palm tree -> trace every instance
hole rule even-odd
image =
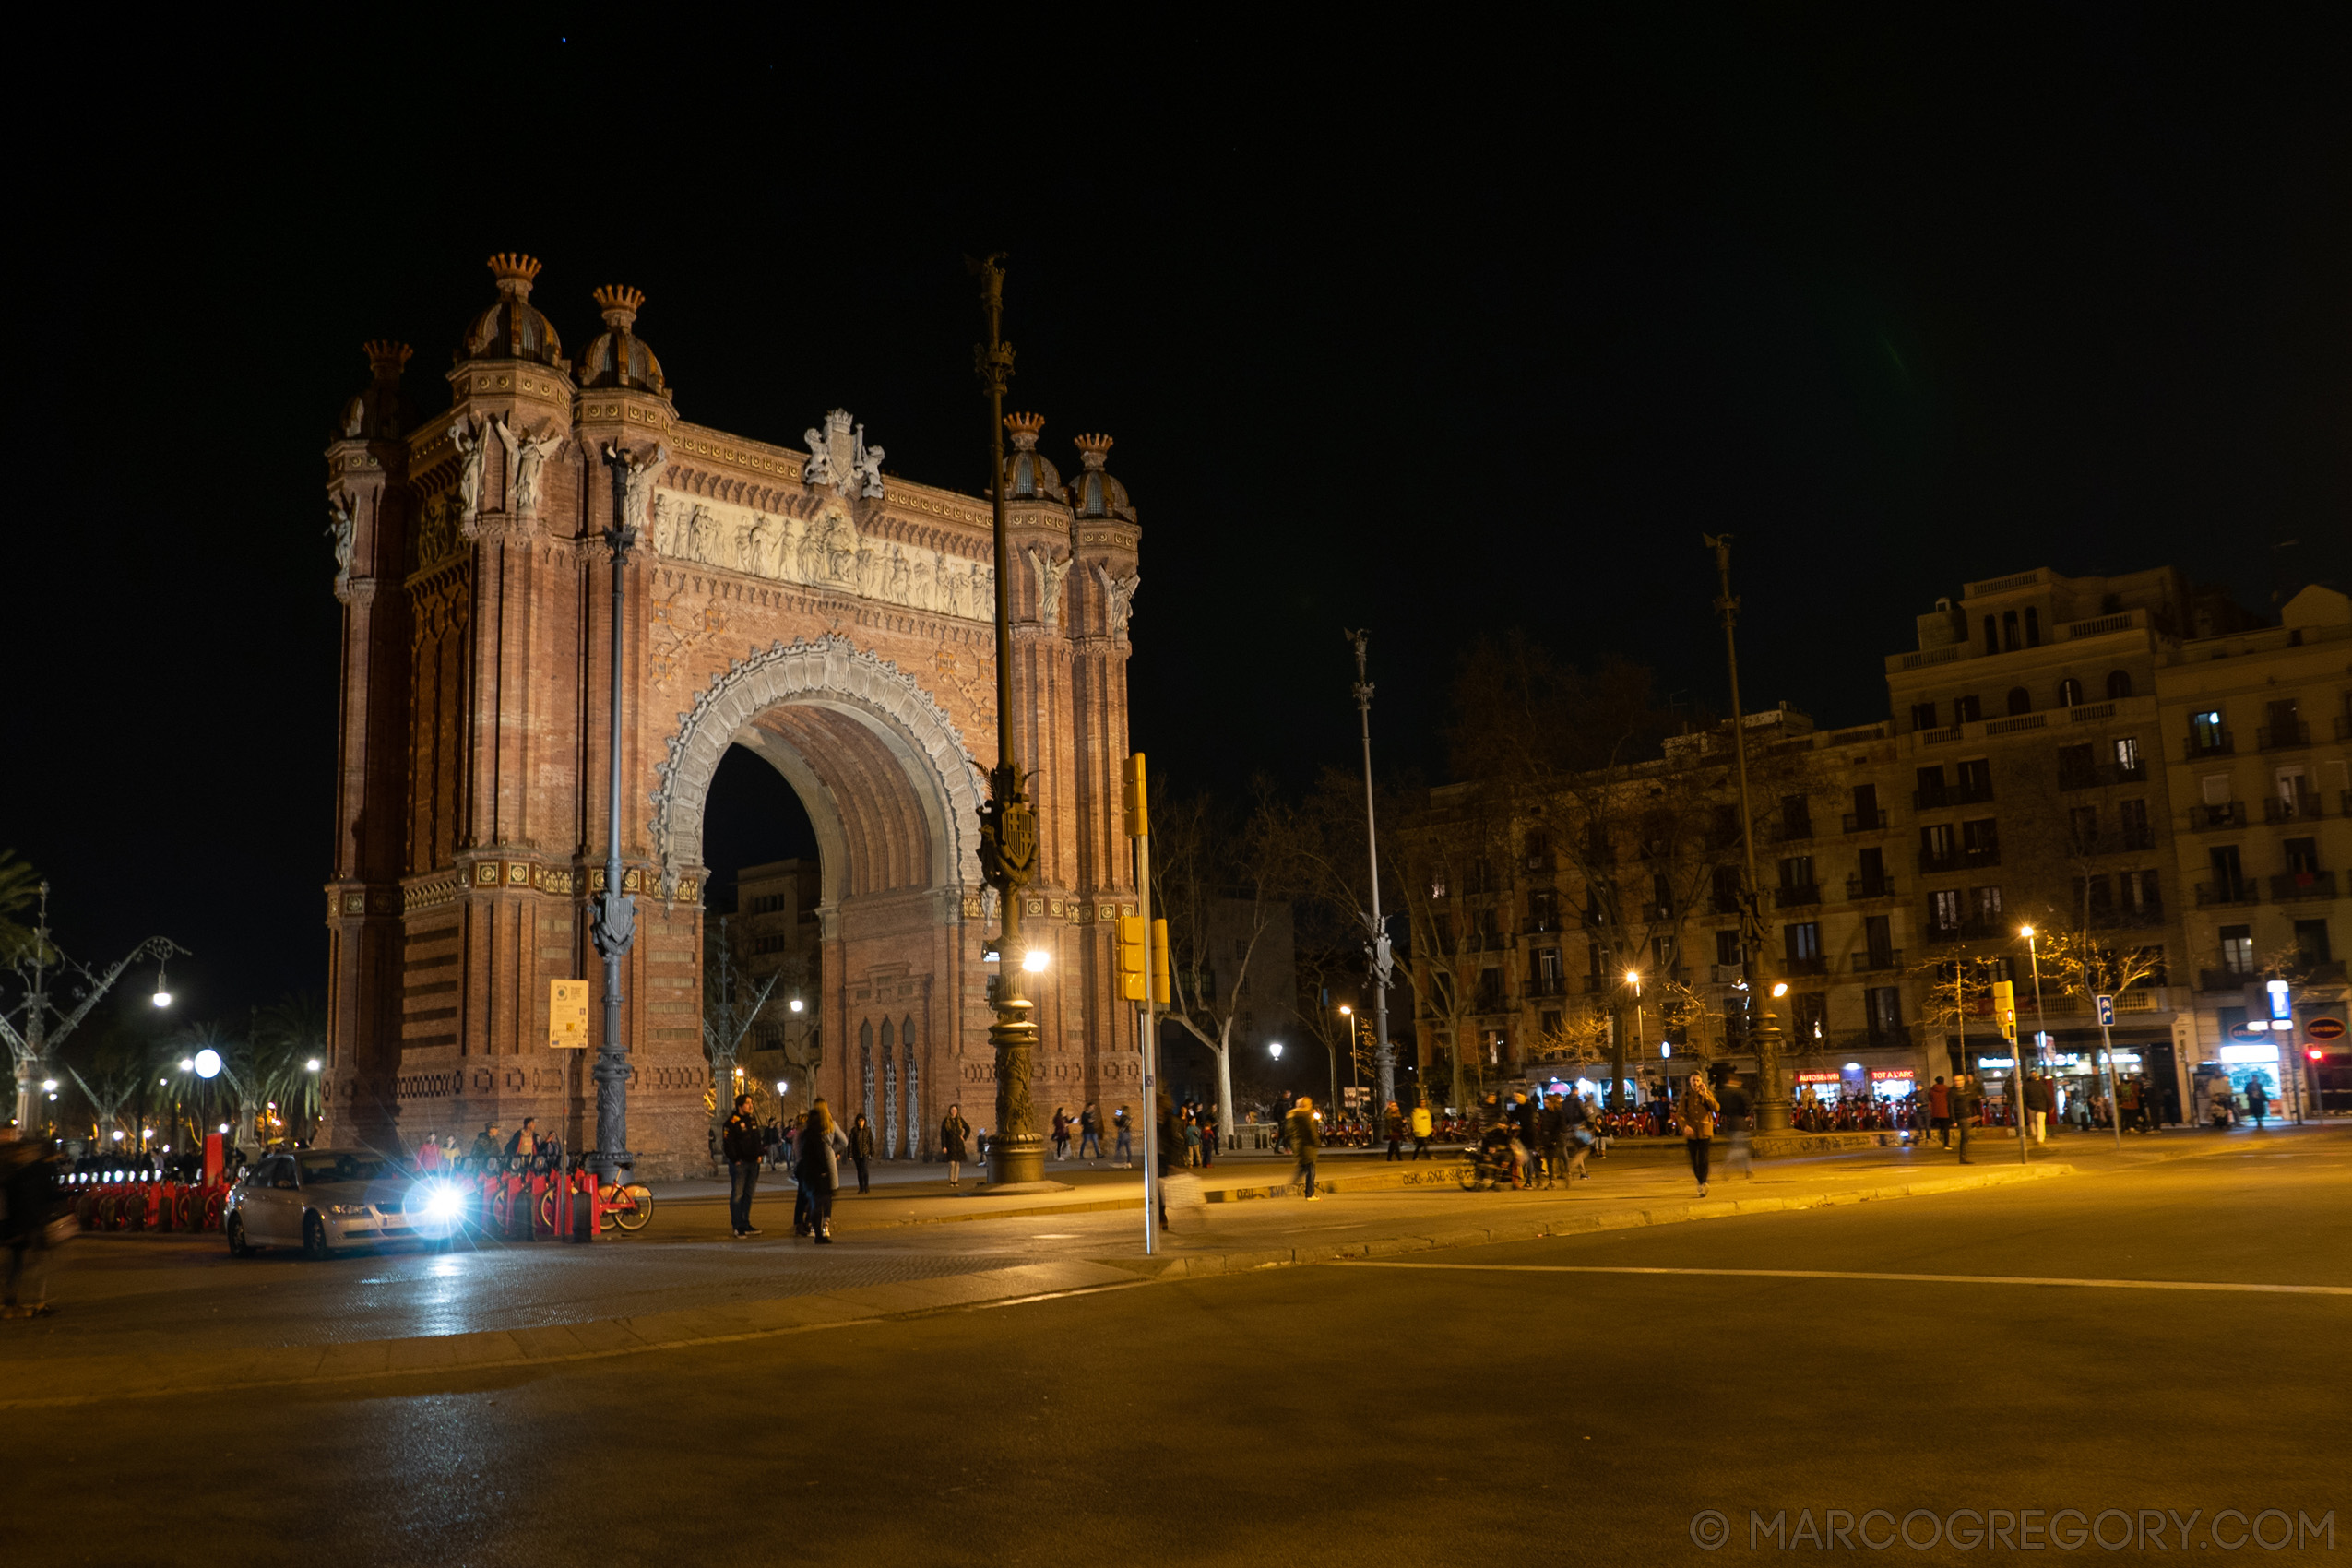
[[[18,860],[13,849],[0,849],[0,964],[13,963],[21,951],[30,946],[34,932],[17,918],[33,906],[40,894],[41,878],[32,867]]]

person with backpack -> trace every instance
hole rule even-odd
[[[809,1230],[818,1243],[832,1244],[831,1216],[833,1200],[838,1185],[837,1156],[848,1147],[848,1141],[832,1119],[826,1100],[818,1097],[808,1113],[800,1145],[800,1160],[796,1173],[806,1199]]]

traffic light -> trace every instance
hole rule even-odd
[[[1152,921],[1151,940],[1152,1001],[1164,1006],[1170,1003],[1171,992],[1170,978],[1170,949],[1167,922],[1163,918]]]
[[[1134,753],[1123,764],[1123,802],[1125,835],[1131,838],[1148,837],[1146,775],[1145,753]]]
[[[2002,1037],[2013,1045],[2018,1038],[2015,997],[2013,982],[2002,980],[1994,982],[1992,989],[1994,1013]]]
[[[1138,915],[1119,918],[1116,923],[1117,969],[1122,998],[1132,1003],[1146,1000],[1145,980],[1146,963],[1145,942],[1146,921]]]

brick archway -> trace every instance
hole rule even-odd
[[[911,887],[958,888],[978,879],[975,837],[984,782],[952,719],[916,681],[891,662],[834,634],[813,640],[777,643],[716,676],[668,741],[650,826],[665,894],[700,871],[704,809],[716,769],[731,745],[742,743],[778,768],[800,793],[818,831],[828,907],[853,894]],[[894,766],[909,788],[897,801],[869,788]]]

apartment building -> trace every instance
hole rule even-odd
[[[2176,835],[2177,879],[2193,893],[2184,910],[2184,937],[2195,984],[2192,1026],[2197,1068],[2206,1075],[2227,1075],[2238,1091],[2257,1073],[2292,1105],[2298,1077],[2310,1084],[2310,1065],[2299,1052],[2319,1050],[2335,1087],[2352,1091],[2352,1062],[2346,1050],[2346,953],[2352,936],[2352,599],[2314,584],[2284,605],[2279,624],[2189,638],[2167,649],[2156,671],[2156,691]],[[2293,1029],[2274,1029],[2268,985],[2285,981]]]
[[[2101,1037],[2089,988],[2044,946],[2051,932],[2130,960],[2111,1033],[2119,1067],[2149,1075],[2175,1117],[2193,1113],[2200,1073],[2251,1064],[2245,981],[2291,967],[2302,1013],[2340,1016],[2352,803],[2345,771],[2346,629],[2343,596],[2309,588],[2273,628],[2170,567],[2108,577],[2068,577],[2045,568],[1973,583],[1917,619],[1917,647],[1884,659],[1890,718],[1828,731],[1785,707],[1746,717],[1765,968],[1785,996],[1750,999],[1740,985],[1740,826],[1728,728],[1682,736],[1621,773],[1498,806],[1491,790],[1463,783],[1434,791],[1430,814],[1403,836],[1422,1080],[1458,1058],[1480,1082],[1606,1077],[1613,1039],[1629,1031],[1628,1075],[1661,1079],[1693,1058],[1752,1068],[1743,1035],[1750,1006],[1772,1005],[1788,1039],[1791,1092],[1895,1094],[1964,1069],[2005,1081],[2016,1053],[1997,1035],[1988,981],[2014,984],[2029,1054],[2038,1033],[2057,1075],[2091,1087]]]
[[[806,1104],[799,1091],[814,1087],[806,1074],[823,1053],[818,1006],[822,923],[819,914],[820,868],[814,860],[790,859],[745,868],[737,875],[735,912],[727,924],[739,996],[754,995],[773,977],[769,1001],[753,1022],[742,1062],[748,1082],[764,1093],[778,1081],[795,1083],[795,1092],[787,1097],[796,1107]],[[796,994],[804,1004],[797,1014],[790,1005]],[[717,940],[717,921],[706,927]]]

